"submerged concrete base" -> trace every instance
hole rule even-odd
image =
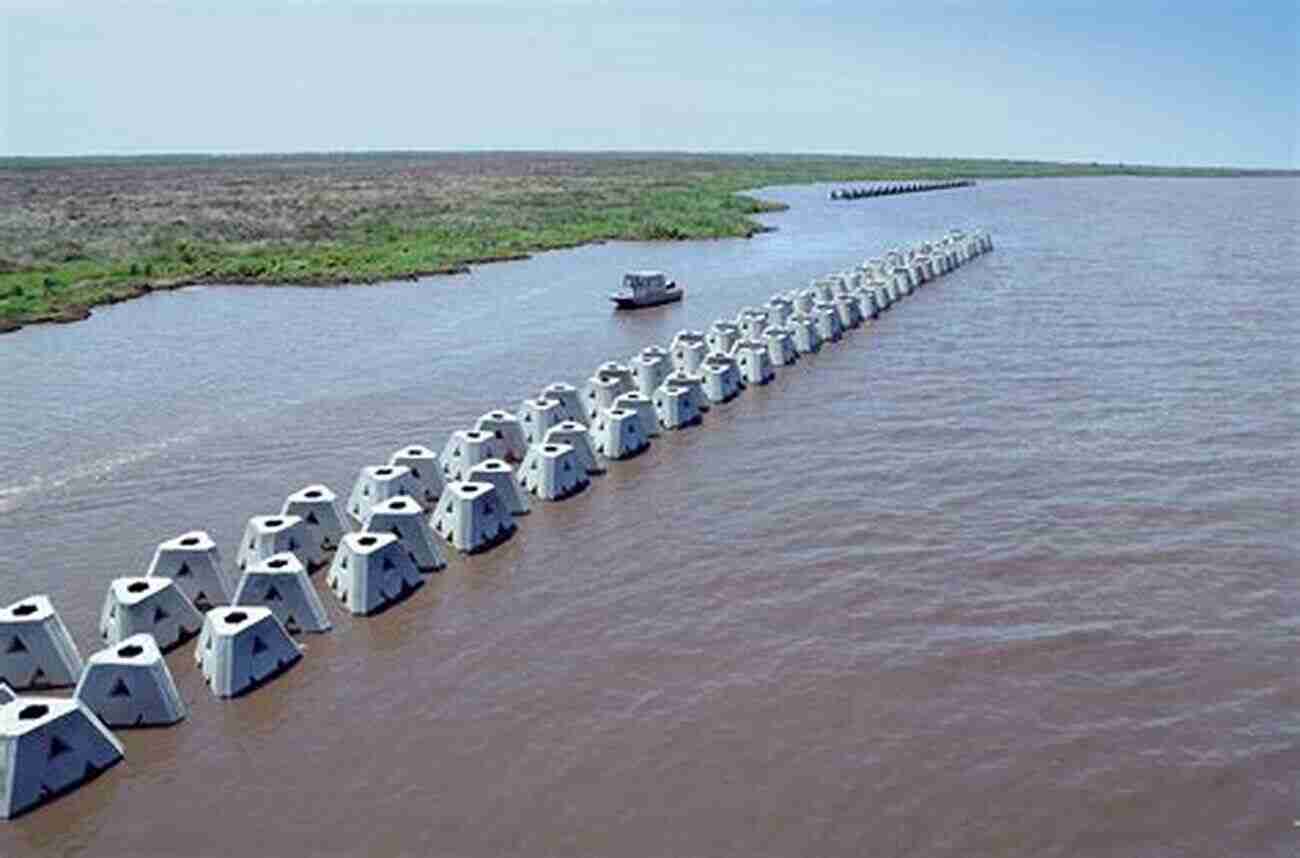
[[[589,485],[589,478],[573,447],[568,443],[547,443],[532,446],[519,470],[516,478],[520,486],[527,492],[543,500],[552,501],[561,500],[578,493]]]
[[[159,544],[146,573],[146,577],[170,578],[199,611],[205,611],[215,606],[229,603],[233,590],[223,568],[219,550],[209,535],[203,531],[191,531]]]
[[[458,550],[464,553],[474,553],[485,550],[509,538],[516,528],[508,510],[498,497],[495,487],[490,483],[471,481],[449,482],[432,516],[433,529]]]
[[[322,633],[330,630],[332,626],[320,597],[311,583],[305,568],[295,555],[286,552],[252,565],[244,573],[238,586],[233,605],[267,607],[289,633]]]
[[[412,497],[400,496],[373,506],[363,525],[363,531],[373,533],[390,533],[399,538],[403,549],[419,571],[428,574],[446,567],[446,561],[436,541],[423,509]],[[502,461],[495,459],[488,461]]]
[[[327,575],[327,585],[347,610],[355,615],[368,615],[381,610],[405,598],[423,584],[423,580],[400,540],[391,533],[376,533],[362,532],[348,535],[338,551]]]
[[[236,697],[251,691],[288,669],[301,658],[302,652],[268,608],[255,606],[231,606],[214,609],[206,615],[195,656],[204,678],[213,694],[220,698]],[[344,546],[355,534],[350,534],[344,537]]]
[[[92,654],[78,684],[74,697],[92,711],[105,724],[112,727],[138,727],[171,725],[187,717],[188,709],[178,690],[171,673],[152,635],[140,634],[125,639],[116,645]]]
[[[171,579],[134,577],[114,579],[110,584],[100,615],[100,635],[108,644],[117,644],[132,636],[144,633],[152,635],[163,652],[169,651],[197,634],[202,626],[202,616]]]
[[[0,786],[0,818],[11,819],[91,779],[123,758],[123,747],[92,712],[75,699],[28,696],[19,696],[0,706]]]
[[[32,595],[0,609],[0,680],[16,691],[37,688],[51,688],[75,685],[83,668],[83,662],[75,643],[46,595]]]

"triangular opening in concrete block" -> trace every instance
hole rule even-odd
[[[315,525],[319,525],[320,522],[314,512],[308,512],[305,520],[308,524]]]
[[[73,751],[70,745],[56,735],[51,738],[48,759],[52,760],[64,754]]]
[[[190,576],[192,572],[187,562],[182,562],[181,566],[176,571],[174,577],[181,578]]]
[[[300,626],[293,614],[288,614],[285,619],[284,624],[286,630],[292,634],[296,634],[302,631]]]
[[[256,654],[267,651],[268,647],[260,636],[254,636],[252,649],[252,653]]]
[[[121,677],[118,677],[109,693],[109,697],[130,697],[132,696],[129,688]]]
[[[271,601],[278,601],[282,600],[282,596],[274,585],[269,585],[264,595],[264,601],[270,602]]]
[[[205,592],[200,590],[200,591],[196,593],[193,602],[195,607],[205,611],[213,607]]]
[[[7,654],[28,652],[28,649],[21,639],[21,638],[16,635],[12,637],[12,638],[6,649]]]
[[[383,560],[383,571],[389,571],[395,568],[395,565],[389,557],[385,556]]]
[[[160,606],[155,606],[153,621],[155,624],[169,618],[171,615]]]

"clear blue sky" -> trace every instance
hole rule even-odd
[[[0,155],[213,151],[230,152],[366,149],[657,149],[1011,157],[1162,164],[1300,167],[1297,120],[1300,109],[1300,1],[1229,3],[1097,2],[1093,3],[639,2],[297,0],[293,2],[162,3],[137,0],[0,0]]]

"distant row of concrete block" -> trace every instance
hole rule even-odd
[[[992,248],[988,233],[953,232],[936,241],[894,251],[796,290],[715,322],[707,332],[682,330],[666,349],[650,345],[624,363],[603,362],[581,390],[560,381],[523,400],[517,412],[493,410],[479,418],[472,429],[454,431],[439,455],[418,443],[394,451],[387,463],[362,467],[345,504],[327,485],[311,484],[289,495],[278,513],[250,517],[235,553],[236,580],[227,575],[217,545],[203,530],[185,533],[158,545],[145,575],[110,581],[98,625],[105,647],[85,661],[46,595],[29,596],[0,610],[0,817],[10,818],[81,782],[122,758],[122,746],[108,729],[174,724],[188,716],[163,654],[198,636],[194,660],[215,697],[237,697],[273,679],[303,656],[292,635],[329,632],[333,625],[311,575],[326,568],[324,589],[352,615],[374,615],[407,597],[447,563],[443,547],[464,553],[481,552],[511,537],[533,499],[554,503],[581,492],[613,462],[640,455],[660,433],[700,425],[709,409],[732,400],[750,386],[770,383],[777,370],[860,327],[930,280]],[[30,690],[74,686],[72,699],[30,695]]]
[[[831,200],[852,200],[921,192],[975,186],[975,181],[963,179],[938,181],[885,183],[862,187],[835,189],[829,195]]]

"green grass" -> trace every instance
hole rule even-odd
[[[1170,169],[1012,161],[902,159],[804,156],[578,155],[484,153],[476,155],[379,153],[337,156],[263,156],[255,158],[0,159],[0,184],[11,189],[12,216],[0,221],[0,331],[35,322],[83,319],[91,307],[189,283],[325,284],[371,282],[461,270],[468,264],[605,240],[676,240],[749,236],[762,229],[752,214],[781,207],[737,193],[770,184],[926,179],[1111,175],[1239,175],[1240,171]]]

